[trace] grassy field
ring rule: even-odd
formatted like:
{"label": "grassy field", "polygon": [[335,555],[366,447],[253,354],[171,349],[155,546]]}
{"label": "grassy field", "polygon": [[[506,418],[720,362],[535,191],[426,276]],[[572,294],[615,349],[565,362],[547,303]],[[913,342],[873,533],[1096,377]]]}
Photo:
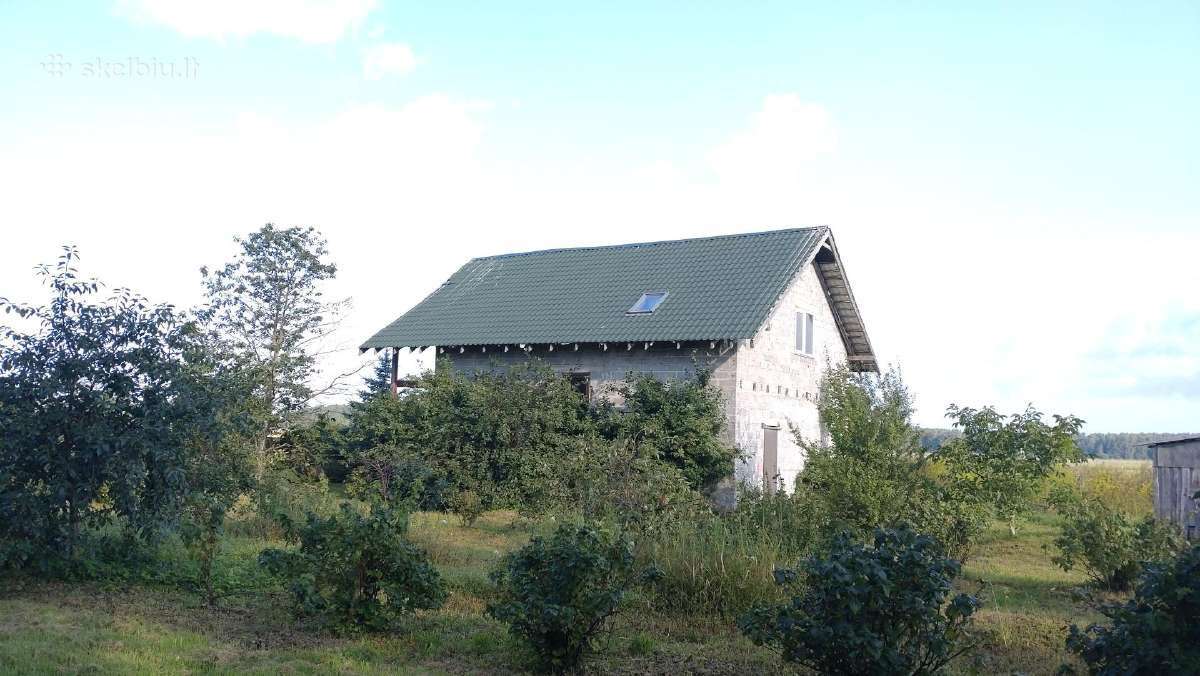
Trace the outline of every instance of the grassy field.
{"label": "grassy field", "polygon": [[[0,583],[0,673],[49,674],[153,673],[519,673],[524,657],[500,625],[483,615],[488,589],[487,572],[502,555],[549,525],[524,523],[511,513],[493,511],[468,529],[444,514],[415,514],[411,532],[446,577],[452,592],[444,608],[411,617],[400,630],[385,636],[340,638],[298,625],[288,615],[286,594],[273,587],[250,595],[228,597],[216,608],[206,607],[196,595],[157,585],[116,586],[52,583],[10,578]],[[961,588],[982,593],[987,603],[976,621],[980,643],[975,655],[957,662],[954,672],[1049,674],[1068,658],[1062,647],[1066,625],[1101,619],[1077,591],[1086,581],[1080,572],[1065,573],[1051,564],[1049,548],[1057,529],[1055,515],[1037,512],[1013,538],[1001,523],[988,531],[965,566]],[[657,613],[649,598],[633,597],[584,669],[589,673],[630,674],[694,673],[699,674],[774,673],[782,670],[778,658],[741,637],[728,620]],[[269,541],[239,535],[225,549],[221,566],[251,569],[255,555]]]}

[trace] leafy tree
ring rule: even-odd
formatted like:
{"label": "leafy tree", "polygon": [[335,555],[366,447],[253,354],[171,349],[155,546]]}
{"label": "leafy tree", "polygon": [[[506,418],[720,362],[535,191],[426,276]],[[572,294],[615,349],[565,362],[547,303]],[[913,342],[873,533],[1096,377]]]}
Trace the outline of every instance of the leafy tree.
{"label": "leafy tree", "polygon": [[824,510],[826,540],[845,529],[866,537],[877,527],[887,525],[910,516],[925,481],[922,472],[924,456],[919,446],[916,429],[911,424],[912,402],[898,371],[892,370],[880,377],[851,372],[844,365],[828,369],[821,382],[818,409],[822,423],[828,434],[827,443],[803,438],[797,429],[792,429],[797,442],[807,452],[805,467],[797,479],[797,489],[804,497],[817,503]]}
{"label": "leafy tree", "polygon": [[1083,455],[1074,440],[1084,422],[1073,416],[1054,416],[1054,425],[1044,423],[1041,414],[1030,406],[1022,413],[1004,417],[989,406],[979,410],[951,406],[947,415],[955,420],[955,428],[962,430],[962,436],[946,442],[935,455],[948,469],[948,481],[952,494],[964,500],[975,500],[992,508],[998,516],[1007,520],[1012,534],[1017,534],[1017,519],[1028,510],[1046,478],[1065,463],[1082,461]]}
{"label": "leafy tree", "polygon": [[441,606],[447,595],[443,582],[425,553],[407,540],[408,514],[378,503],[366,516],[344,502],[339,513],[326,518],[310,513],[302,526],[283,519],[287,538],[299,547],[294,550],[268,549],[260,553],[259,562],[271,573],[287,581],[295,602],[296,613],[302,617],[315,617],[338,631],[385,630],[393,627],[399,618],[418,609],[433,609]]}
{"label": "leafy tree", "polygon": [[54,294],[46,306],[29,306],[0,298],[0,306],[38,325],[32,334],[9,328],[0,329],[0,536],[71,557],[82,529],[120,515],[132,530],[145,534],[174,519],[187,490],[185,450],[179,439],[190,431],[184,423],[197,416],[205,400],[189,398],[180,378],[191,329],[170,306],[154,305],[127,290],[117,289],[107,301],[95,300],[101,284],[77,277],[75,248],[66,247],[54,268],[44,265],[37,269]]}
{"label": "leafy tree", "polygon": [[578,666],[595,635],[618,607],[627,589],[657,577],[657,569],[637,567],[631,541],[591,527],[562,524],[550,538],[535,537],[523,548],[506,556],[500,567],[490,573],[499,598],[487,607],[488,615],[508,625],[512,634],[526,642],[533,649],[540,669],[561,672]]}
{"label": "leafy tree", "polygon": [[724,409],[719,391],[709,385],[709,372],[701,370],[695,379],[662,381],[648,375],[630,374],[619,390],[627,408],[613,427],[639,449],[678,468],[694,489],[702,490],[733,474],[737,450],[723,441],[725,426]]}
{"label": "leafy tree", "polygon": [[256,375],[255,399],[262,424],[257,437],[256,476],[263,476],[270,442],[289,415],[301,410],[316,394],[310,384],[317,373],[316,363],[322,341],[333,329],[346,302],[326,302],[321,288],[336,275],[336,266],[329,262],[326,242],[314,228],[279,228],[268,224],[243,239],[236,239],[241,249],[232,261],[216,271],[201,268],[208,304],[201,313],[202,322],[214,329]]}
{"label": "leafy tree", "polygon": [[1200,674],[1200,582],[1200,545],[1194,545],[1179,554],[1175,559],[1149,566],[1137,585],[1133,599],[1121,604],[1107,604],[1100,610],[1112,623],[1110,627],[1094,624],[1083,630],[1073,624],[1066,642],[1067,648],[1080,656],[1087,665],[1091,674],[1107,676],[1130,674]]}
{"label": "leafy tree", "polygon": [[1080,564],[1095,582],[1110,590],[1121,591],[1128,590],[1142,570],[1145,562],[1163,561],[1174,555],[1182,547],[1181,539],[1175,527],[1148,518],[1136,521],[1094,498],[1080,495],[1075,490],[1057,490],[1052,496],[1052,502],[1064,518],[1062,530],[1054,542],[1059,552],[1051,559],[1067,572]]}
{"label": "leafy tree", "polygon": [[[783,659],[823,674],[887,675],[936,673],[972,646],[964,643],[971,619],[980,604],[976,598],[961,593],[948,601],[960,566],[955,560],[943,558],[941,544],[906,527],[876,531],[873,547],[858,544],[848,532],[837,536],[828,555],[810,558],[805,567],[806,580],[801,594],[785,604],[756,608],[738,621],[743,632],[757,644],[779,649]],[[781,586],[795,583],[801,576],[796,570],[777,569],[776,580]]]}

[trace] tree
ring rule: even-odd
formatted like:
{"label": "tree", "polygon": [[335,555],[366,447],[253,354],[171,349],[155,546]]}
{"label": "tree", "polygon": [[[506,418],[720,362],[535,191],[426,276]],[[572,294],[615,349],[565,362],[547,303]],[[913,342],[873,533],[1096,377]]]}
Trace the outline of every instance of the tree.
{"label": "tree", "polygon": [[366,402],[377,395],[391,393],[392,377],[391,354],[385,351],[378,355],[373,365],[370,373],[364,380],[363,388],[358,393],[359,402],[354,403]]}
{"label": "tree", "polygon": [[[201,268],[208,302],[200,318],[227,342],[245,367],[253,371],[256,377],[255,398],[261,422],[257,437],[256,476],[262,476],[271,439],[291,414],[301,409],[319,393],[311,385],[317,373],[316,361],[321,352],[323,340],[332,332],[347,301],[326,302],[321,288],[336,275],[336,266],[327,261],[328,253],[325,240],[314,228],[278,228],[269,223],[243,239],[235,239],[241,249],[234,259],[216,271]],[[349,373],[340,375],[321,391],[327,391]]]}
{"label": "tree", "polygon": [[964,499],[973,499],[992,508],[997,516],[1008,521],[1011,535],[1017,535],[1017,519],[1028,510],[1037,491],[1047,477],[1065,463],[1083,461],[1083,454],[1074,440],[1084,422],[1073,416],[1054,416],[1054,425],[1043,423],[1042,414],[1031,406],[1022,413],[1004,417],[989,406],[979,410],[951,406],[947,414],[963,435],[943,444],[935,456],[947,466],[949,488]]}
{"label": "tree", "polygon": [[0,331],[0,536],[20,540],[36,549],[72,557],[82,529],[120,515],[134,532],[147,533],[176,516],[187,490],[185,449],[179,440],[191,432],[191,421],[202,416],[206,400],[189,398],[182,385],[186,351],[195,332],[169,305],[153,305],[127,289],[117,289],[107,301],[96,301],[100,282],[79,278],[75,265],[78,253],[66,246],[56,265],[36,268],[54,294],[47,305],[33,306],[0,299],[3,309],[38,324],[31,334],[7,327]]}
{"label": "tree", "polygon": [[807,457],[804,469],[797,479],[797,489],[822,505],[828,521],[824,531],[827,538],[846,529],[866,538],[877,527],[892,524],[914,513],[912,506],[925,481],[922,471],[924,460],[917,430],[911,423],[913,408],[910,396],[897,369],[880,376],[850,372],[844,365],[829,369],[821,382],[818,409],[822,423],[828,433],[827,444],[804,438],[793,428],[797,444],[805,449]]}

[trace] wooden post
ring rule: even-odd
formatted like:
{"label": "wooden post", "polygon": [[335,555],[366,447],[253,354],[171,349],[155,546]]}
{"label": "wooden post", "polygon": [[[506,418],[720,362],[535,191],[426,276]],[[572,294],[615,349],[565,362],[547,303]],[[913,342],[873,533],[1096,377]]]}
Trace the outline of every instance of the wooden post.
{"label": "wooden post", "polygon": [[392,347],[391,374],[391,393],[393,398],[398,397],[398,365],[399,347]]}

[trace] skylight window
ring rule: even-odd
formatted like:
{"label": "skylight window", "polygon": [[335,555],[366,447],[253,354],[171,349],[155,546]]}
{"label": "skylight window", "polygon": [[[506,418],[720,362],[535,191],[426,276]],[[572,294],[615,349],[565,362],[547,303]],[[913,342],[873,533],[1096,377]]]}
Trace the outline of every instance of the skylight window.
{"label": "skylight window", "polygon": [[639,299],[625,314],[649,314],[654,312],[666,297],[668,294],[664,291],[644,292]]}

